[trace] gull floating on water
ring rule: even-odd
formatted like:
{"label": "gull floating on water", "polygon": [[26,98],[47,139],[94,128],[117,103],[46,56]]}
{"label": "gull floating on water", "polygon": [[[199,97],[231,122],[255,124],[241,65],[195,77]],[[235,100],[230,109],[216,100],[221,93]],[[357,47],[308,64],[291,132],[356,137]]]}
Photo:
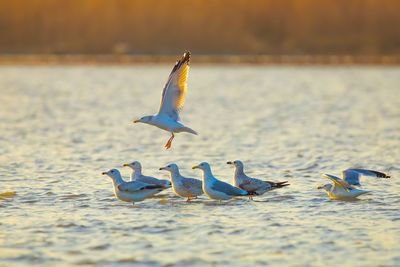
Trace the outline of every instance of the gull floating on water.
{"label": "gull floating on water", "polygon": [[106,175],[111,178],[113,183],[115,196],[119,199],[126,202],[138,202],[143,200],[160,192],[165,189],[163,186],[157,185],[148,184],[136,181],[125,182],[122,177],[120,173],[117,169],[112,169],[101,174]]}
{"label": "gull floating on water", "polygon": [[343,180],[348,183],[348,184],[353,185],[361,186],[359,179],[362,176],[368,176],[378,178],[390,178],[390,176],[382,172],[372,170],[362,169],[347,169],[342,172]]}
{"label": "gull floating on water", "polygon": [[130,177],[130,181],[138,181],[149,184],[160,185],[164,187],[164,188],[168,188],[171,187],[171,182],[167,180],[163,179],[159,179],[152,177],[143,175],[142,172],[142,167],[140,162],[136,161],[135,161],[131,163],[123,164],[124,167],[129,167],[133,170]]}
{"label": "gull floating on water", "polygon": [[[259,179],[248,177],[244,172],[244,167],[243,163],[239,160],[232,161],[234,162],[228,161],[227,164],[232,164],[235,168],[234,179],[234,185],[237,187],[249,192],[255,193],[257,195],[261,195],[268,191],[275,189],[284,187],[290,185],[286,183],[288,181],[280,182],[264,181]],[[248,197],[252,200],[252,195]]]}
{"label": "gull floating on water", "polygon": [[191,199],[195,199],[198,196],[203,194],[202,183],[202,181],[192,178],[187,178],[181,175],[178,166],[175,164],[170,164],[168,165],[159,169],[161,170],[165,170],[170,172],[170,176],[172,183],[172,187],[177,196],[184,197],[186,197],[188,203]]}
{"label": "gull floating on water", "polygon": [[191,168],[194,169],[201,169],[203,173],[202,175],[203,181],[203,191],[209,198],[219,200],[226,200],[230,199],[234,197],[245,196],[249,196],[253,194],[246,191],[219,180],[214,177],[211,171],[210,165],[206,162],[203,162],[198,165]]}
{"label": "gull floating on water", "polygon": [[318,189],[322,189],[325,190],[330,199],[337,200],[349,200],[354,199],[363,194],[369,193],[369,191],[358,189],[349,184],[345,181],[335,176],[327,174],[325,174],[322,176],[329,179],[333,182],[333,186],[332,184],[327,184],[323,186],[318,187]]}
{"label": "gull floating on water", "polygon": [[190,52],[188,51],[183,54],[181,59],[177,61],[167,81],[162,93],[161,104],[158,113],[155,115],[146,116],[134,121],[136,123],[140,122],[152,125],[164,130],[171,132],[171,136],[165,145],[166,149],[170,148],[174,137],[174,133],[185,132],[197,135],[197,132],[186,126],[180,121],[179,112],[183,107],[185,100],[187,88],[187,81],[189,70]]}

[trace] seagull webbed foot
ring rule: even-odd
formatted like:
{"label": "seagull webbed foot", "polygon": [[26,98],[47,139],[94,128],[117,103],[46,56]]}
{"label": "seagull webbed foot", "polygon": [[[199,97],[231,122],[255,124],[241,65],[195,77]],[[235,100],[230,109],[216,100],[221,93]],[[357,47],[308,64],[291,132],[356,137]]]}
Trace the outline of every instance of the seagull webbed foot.
{"label": "seagull webbed foot", "polygon": [[172,144],[172,140],[174,139],[174,135],[172,132],[172,135],[168,141],[167,142],[165,146],[165,147],[167,150],[171,148]]}

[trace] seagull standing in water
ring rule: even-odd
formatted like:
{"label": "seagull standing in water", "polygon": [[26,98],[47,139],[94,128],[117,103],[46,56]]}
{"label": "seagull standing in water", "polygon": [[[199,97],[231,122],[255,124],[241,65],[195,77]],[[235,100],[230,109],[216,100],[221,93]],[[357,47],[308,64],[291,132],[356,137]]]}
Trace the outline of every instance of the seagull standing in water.
{"label": "seagull standing in water", "polygon": [[146,176],[142,174],[142,167],[140,163],[141,162],[135,161],[131,163],[128,163],[122,165],[125,167],[129,167],[133,170],[130,177],[130,181],[138,181],[149,184],[159,185],[164,187],[165,188],[170,188],[171,186],[171,182],[167,180],[163,179],[153,178],[155,177]]}
{"label": "seagull standing in water", "polygon": [[[234,185],[239,188],[240,188],[249,192],[253,192],[257,195],[261,195],[268,191],[275,189],[284,187],[290,185],[286,183],[288,181],[280,182],[264,181],[259,179],[248,177],[244,172],[244,167],[243,163],[239,160],[229,161],[226,163],[235,166],[234,181]],[[252,200],[252,195],[248,197]]]}
{"label": "seagull standing in water", "polygon": [[117,169],[112,169],[101,174],[106,175],[111,178],[113,183],[115,196],[119,199],[126,202],[132,202],[132,203],[141,201],[160,192],[166,188],[160,185],[153,185],[140,182],[136,181],[125,182],[122,177],[120,173]]}
{"label": "seagull standing in water", "polygon": [[170,149],[175,133],[185,132],[197,135],[197,132],[186,126],[180,121],[179,112],[183,107],[185,100],[187,88],[187,81],[189,70],[190,52],[188,51],[183,54],[181,59],[177,61],[167,81],[162,93],[161,104],[158,113],[155,115],[146,116],[134,121],[134,123],[144,123],[152,125],[167,131],[171,133],[171,136],[165,145],[166,149]]}
{"label": "seagull standing in water", "polygon": [[246,191],[219,180],[214,177],[211,171],[210,165],[206,162],[203,162],[198,165],[191,168],[194,169],[199,169],[203,171],[203,176],[202,174],[203,182],[203,191],[209,198],[219,200],[227,200],[235,197],[244,196],[249,196],[253,194]]}
{"label": "seagull standing in water", "polygon": [[345,181],[335,176],[327,174],[324,174],[323,177],[326,178],[330,179],[333,183],[334,184],[327,184],[323,186],[318,187],[318,189],[322,189],[326,192],[330,199],[335,200],[352,200],[363,194],[369,193],[369,191],[358,189],[349,184]]}
{"label": "seagull standing in water", "polygon": [[172,184],[172,187],[174,191],[178,196],[187,198],[187,202],[190,202],[191,199],[196,199],[198,195],[203,195],[202,182],[203,181],[192,178],[187,178],[181,175],[178,166],[175,164],[170,164],[168,165],[159,169],[160,170],[165,170],[170,172],[170,176]]}
{"label": "seagull standing in water", "polygon": [[362,176],[366,176],[378,178],[390,178],[390,176],[382,172],[372,170],[362,169],[348,169],[342,172],[343,180],[349,184],[352,185],[361,186],[359,179]]}

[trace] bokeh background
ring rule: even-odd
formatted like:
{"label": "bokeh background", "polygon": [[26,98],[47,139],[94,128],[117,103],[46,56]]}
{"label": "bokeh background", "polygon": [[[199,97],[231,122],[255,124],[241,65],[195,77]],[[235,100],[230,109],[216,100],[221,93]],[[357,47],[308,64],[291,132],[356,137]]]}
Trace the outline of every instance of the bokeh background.
{"label": "bokeh background", "polygon": [[394,58],[400,56],[400,0],[287,0],[283,1],[269,0],[192,0],[120,0],[116,1],[104,0],[0,0],[0,55],[29,54],[49,54],[63,55],[68,54],[93,55],[176,55],[188,48],[198,55],[287,55],[291,56],[308,55],[320,55],[384,56]]}

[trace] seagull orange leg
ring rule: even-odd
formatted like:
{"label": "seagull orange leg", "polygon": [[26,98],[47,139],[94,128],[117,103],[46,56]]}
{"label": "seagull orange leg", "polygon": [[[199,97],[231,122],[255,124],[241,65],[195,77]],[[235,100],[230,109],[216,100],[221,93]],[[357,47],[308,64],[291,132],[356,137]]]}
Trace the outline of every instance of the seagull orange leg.
{"label": "seagull orange leg", "polygon": [[172,135],[168,141],[167,140],[166,146],[165,144],[166,149],[170,149],[172,144],[172,140],[174,139],[174,133],[172,133]]}

